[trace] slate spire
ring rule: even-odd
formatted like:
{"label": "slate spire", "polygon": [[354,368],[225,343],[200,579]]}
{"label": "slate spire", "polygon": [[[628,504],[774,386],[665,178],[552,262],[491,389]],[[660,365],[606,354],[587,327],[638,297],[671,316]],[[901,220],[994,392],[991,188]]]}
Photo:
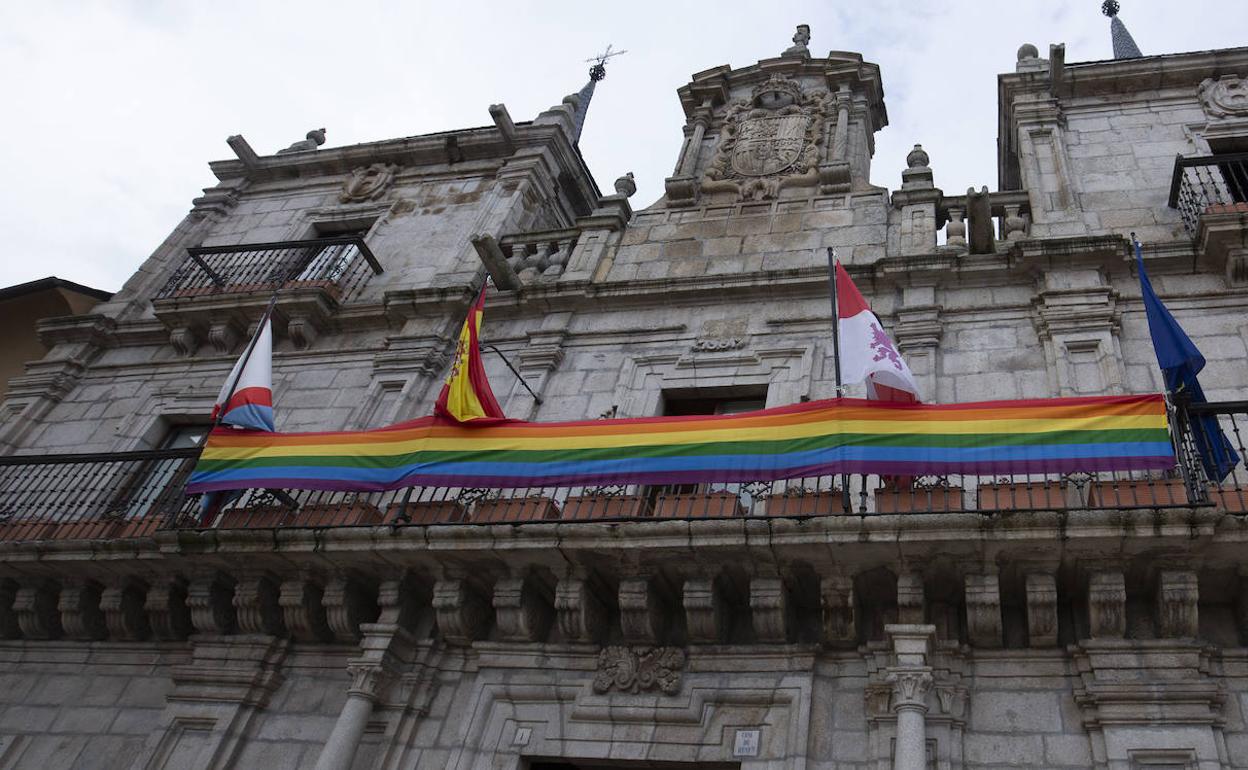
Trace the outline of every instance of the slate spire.
{"label": "slate spire", "polygon": [[1111,19],[1111,35],[1114,59],[1141,58],[1143,55],[1125,25],[1117,16],[1120,7],[1117,0],[1104,0],[1101,8],[1103,13]]}
{"label": "slate spire", "polygon": [[594,63],[589,70],[589,79],[585,85],[576,95],[576,108],[573,127],[573,140],[574,144],[578,143],[583,129],[590,103],[597,83],[606,77],[605,62],[612,57],[627,53],[627,51],[612,51],[612,46],[608,45],[607,49],[601,54],[585,61]]}

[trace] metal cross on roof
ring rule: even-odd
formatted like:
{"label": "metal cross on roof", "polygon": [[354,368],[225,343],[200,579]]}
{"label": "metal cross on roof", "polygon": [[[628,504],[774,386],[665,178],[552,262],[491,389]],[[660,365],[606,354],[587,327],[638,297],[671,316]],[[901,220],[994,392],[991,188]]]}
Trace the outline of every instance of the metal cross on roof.
{"label": "metal cross on roof", "polygon": [[590,70],[590,78],[594,81],[598,81],[604,78],[606,74],[605,65],[606,61],[613,57],[627,53],[627,50],[616,51],[612,52],[612,44],[609,44],[604,52],[584,61],[593,63],[594,65]]}

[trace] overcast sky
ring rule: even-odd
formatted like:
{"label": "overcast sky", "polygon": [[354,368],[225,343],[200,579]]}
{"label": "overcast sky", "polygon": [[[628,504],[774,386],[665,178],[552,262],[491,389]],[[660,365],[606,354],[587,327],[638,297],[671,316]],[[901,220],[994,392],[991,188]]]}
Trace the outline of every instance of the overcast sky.
{"label": "overcast sky", "polygon": [[[657,199],[676,160],[683,121],[675,91],[692,73],[719,65],[745,66],[786,49],[797,23],[812,25],[812,53],[850,49],[881,66],[890,125],[878,134],[871,181],[896,189],[907,152],[918,141],[930,152],[937,185],[954,194],[972,185],[995,189],[996,73],[1013,70],[1018,45],[1032,41],[1046,56],[1049,43],[1066,42],[1068,62],[1111,58],[1109,25],[1096,0],[872,0],[868,2],[628,1],[488,2],[260,2],[256,0],[67,2],[11,0],[0,4],[0,83],[5,117],[0,129],[0,229],[5,235],[0,286],[52,275],[115,291],[180,220],[201,189],[214,183],[206,161],[233,157],[224,139],[241,132],[261,154],[274,153],[318,126],[328,128],[328,147],[490,124],[487,105],[503,101],[516,121],[529,119],[585,84],[588,58],[610,43],[630,53],[613,60],[592,104],[581,148],[603,191],[610,192],[614,178],[631,169],[638,183],[634,209]],[[1248,5],[1242,0],[1122,0],[1121,16],[1146,55],[1248,45]]]}

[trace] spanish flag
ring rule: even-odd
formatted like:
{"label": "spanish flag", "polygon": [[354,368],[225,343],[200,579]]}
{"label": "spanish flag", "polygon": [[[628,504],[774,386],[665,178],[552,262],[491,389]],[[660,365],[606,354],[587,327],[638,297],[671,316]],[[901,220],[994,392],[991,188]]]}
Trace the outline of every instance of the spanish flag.
{"label": "spanish flag", "polygon": [[492,392],[485,373],[480,354],[479,335],[485,299],[485,286],[483,286],[474,304],[470,309],[460,334],[451,370],[435,404],[435,414],[460,423],[477,421],[494,422],[500,419],[506,419]]}

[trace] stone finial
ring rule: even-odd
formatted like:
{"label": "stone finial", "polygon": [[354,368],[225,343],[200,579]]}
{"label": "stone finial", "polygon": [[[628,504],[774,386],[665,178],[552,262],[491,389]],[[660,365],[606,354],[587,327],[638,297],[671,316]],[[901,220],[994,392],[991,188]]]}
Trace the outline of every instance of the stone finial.
{"label": "stone finial", "polygon": [[930,160],[929,156],[920,144],[916,144],[906,157],[907,169],[902,172],[902,189],[908,190],[934,187],[933,173],[928,164]]}
{"label": "stone finial", "polygon": [[808,46],[811,38],[810,31],[810,26],[806,24],[800,24],[796,26],[796,31],[792,39],[794,45],[790,47],[783,52],[782,56],[795,56],[805,58],[810,58]]}
{"label": "stone finial", "polygon": [[1112,17],[1116,16],[1120,8],[1120,4],[1115,0],[1104,0],[1101,7],[1102,13],[1108,17]]}
{"label": "stone finial", "polygon": [[1037,46],[1031,43],[1025,43],[1018,48],[1017,55],[1017,60],[1022,61],[1039,58],[1039,52]]}
{"label": "stone finial", "polygon": [[277,154],[283,154],[296,152],[313,151],[317,150],[319,146],[325,143],[326,139],[326,128],[320,128],[308,131],[305,139],[294,143],[284,150],[279,150]]}
{"label": "stone finial", "polygon": [[630,171],[615,180],[614,185],[617,194],[627,197],[631,197],[636,191],[636,186],[633,172]]}

